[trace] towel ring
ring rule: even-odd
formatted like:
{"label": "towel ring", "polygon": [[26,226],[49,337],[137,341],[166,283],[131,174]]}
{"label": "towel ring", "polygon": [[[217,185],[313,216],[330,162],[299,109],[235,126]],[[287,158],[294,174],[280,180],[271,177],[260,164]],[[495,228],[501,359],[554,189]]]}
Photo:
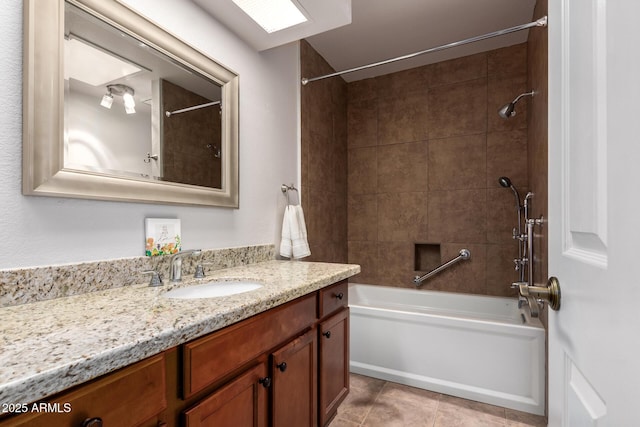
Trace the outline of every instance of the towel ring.
{"label": "towel ring", "polygon": [[299,193],[297,189],[292,183],[290,186],[283,184],[281,186],[281,190],[283,193],[287,198],[287,204],[289,205],[291,204],[290,201],[289,191],[296,191],[297,194],[298,192],[298,196],[299,198]]}

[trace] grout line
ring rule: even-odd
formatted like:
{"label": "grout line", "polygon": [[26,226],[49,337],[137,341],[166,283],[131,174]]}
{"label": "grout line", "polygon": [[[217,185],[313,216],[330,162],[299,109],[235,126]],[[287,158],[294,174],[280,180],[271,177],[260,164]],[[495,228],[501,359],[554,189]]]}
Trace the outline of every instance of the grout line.
{"label": "grout line", "polygon": [[372,411],[378,401],[378,399],[380,396],[383,390],[387,385],[390,382],[386,381],[384,383],[373,400],[373,404],[370,407],[368,411],[367,411],[360,424],[360,426],[364,426],[364,424],[371,411]]}
{"label": "grout line", "polygon": [[436,408],[434,414],[434,418],[433,422],[432,427],[435,427],[436,425],[438,412],[439,412],[440,403],[443,395],[441,394],[443,393],[439,393],[439,396],[436,404]]}

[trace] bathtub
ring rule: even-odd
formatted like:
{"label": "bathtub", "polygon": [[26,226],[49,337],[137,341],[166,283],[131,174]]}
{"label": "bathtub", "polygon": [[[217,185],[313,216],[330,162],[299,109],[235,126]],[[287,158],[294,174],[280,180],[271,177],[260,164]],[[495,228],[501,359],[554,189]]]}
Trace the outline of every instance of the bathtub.
{"label": "bathtub", "polygon": [[349,284],[350,326],[350,371],[355,373],[539,415],[543,415],[545,408],[545,332],[538,319],[529,319],[517,308],[517,299],[355,284]]}

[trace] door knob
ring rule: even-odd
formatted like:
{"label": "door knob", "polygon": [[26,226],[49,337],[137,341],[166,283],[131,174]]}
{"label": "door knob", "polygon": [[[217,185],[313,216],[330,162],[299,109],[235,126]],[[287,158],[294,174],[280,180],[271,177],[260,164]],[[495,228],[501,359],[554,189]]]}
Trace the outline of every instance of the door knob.
{"label": "door knob", "polygon": [[281,372],[285,372],[287,368],[287,364],[286,362],[282,362],[282,363],[276,365],[276,366]]}
{"label": "door knob", "polygon": [[520,294],[524,297],[531,297],[546,301],[550,308],[556,311],[560,309],[561,303],[561,290],[559,280],[553,276],[548,279],[547,286],[528,286],[524,283],[519,286]]}

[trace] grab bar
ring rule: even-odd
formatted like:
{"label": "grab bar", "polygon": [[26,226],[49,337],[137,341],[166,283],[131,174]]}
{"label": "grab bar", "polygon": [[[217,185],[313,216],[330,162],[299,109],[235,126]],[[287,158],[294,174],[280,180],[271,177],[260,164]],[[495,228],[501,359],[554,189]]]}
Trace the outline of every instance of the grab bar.
{"label": "grab bar", "polygon": [[431,271],[422,276],[415,276],[413,281],[417,286],[421,286],[422,282],[431,277],[435,275],[445,269],[463,260],[468,260],[470,257],[470,251],[466,249],[461,249],[458,256],[443,264]]}

